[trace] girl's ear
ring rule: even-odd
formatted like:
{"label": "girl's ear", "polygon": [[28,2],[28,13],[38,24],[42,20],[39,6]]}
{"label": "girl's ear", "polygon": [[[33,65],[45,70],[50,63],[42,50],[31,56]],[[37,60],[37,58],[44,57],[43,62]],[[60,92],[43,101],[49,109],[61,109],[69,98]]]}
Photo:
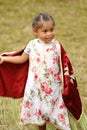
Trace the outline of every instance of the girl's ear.
{"label": "girl's ear", "polygon": [[37,32],[34,28],[33,31],[33,32],[35,36],[37,36]]}

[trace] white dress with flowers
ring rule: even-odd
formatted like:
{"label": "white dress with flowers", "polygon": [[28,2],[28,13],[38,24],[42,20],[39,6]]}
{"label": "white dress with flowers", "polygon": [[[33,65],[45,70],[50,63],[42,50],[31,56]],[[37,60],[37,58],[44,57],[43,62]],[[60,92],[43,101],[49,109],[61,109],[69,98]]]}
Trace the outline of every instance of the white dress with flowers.
{"label": "white dress with flowers", "polygon": [[20,123],[24,125],[29,124],[33,124],[42,125],[46,123],[47,122],[51,122],[53,125],[62,130],[71,130],[69,122],[67,110],[64,104],[61,93],[62,89],[61,81],[60,68],[59,64],[60,58],[60,46],[57,41],[53,39],[50,43],[47,43],[47,44],[42,41],[38,39],[33,39],[35,40],[31,40],[27,46],[24,51],[25,53],[29,54],[29,67],[28,78],[26,83],[24,97],[22,106],[22,110],[21,114]]}

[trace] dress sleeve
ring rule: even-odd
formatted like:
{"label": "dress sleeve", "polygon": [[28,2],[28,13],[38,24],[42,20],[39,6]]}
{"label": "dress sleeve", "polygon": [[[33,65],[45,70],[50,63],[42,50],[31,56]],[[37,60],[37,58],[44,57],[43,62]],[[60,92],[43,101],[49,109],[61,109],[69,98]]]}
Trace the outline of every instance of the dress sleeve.
{"label": "dress sleeve", "polygon": [[31,50],[32,41],[30,41],[27,45],[24,50],[25,53],[28,54],[32,51]]}

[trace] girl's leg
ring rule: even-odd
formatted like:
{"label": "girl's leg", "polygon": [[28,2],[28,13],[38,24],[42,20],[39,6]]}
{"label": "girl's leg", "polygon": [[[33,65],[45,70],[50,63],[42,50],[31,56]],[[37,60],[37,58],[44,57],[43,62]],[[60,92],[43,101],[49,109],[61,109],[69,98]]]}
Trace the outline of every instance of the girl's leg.
{"label": "girl's leg", "polygon": [[39,126],[39,130],[46,130],[46,124],[42,126]]}

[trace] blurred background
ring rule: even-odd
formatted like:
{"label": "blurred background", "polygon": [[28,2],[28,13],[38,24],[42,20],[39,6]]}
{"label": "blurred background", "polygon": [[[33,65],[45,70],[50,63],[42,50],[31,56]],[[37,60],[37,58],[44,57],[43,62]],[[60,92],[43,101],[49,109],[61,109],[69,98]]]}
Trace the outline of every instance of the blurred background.
{"label": "blurred background", "polygon": [[[62,43],[64,47],[67,52],[73,66],[75,75],[76,75],[78,84],[78,88],[80,93],[83,105],[85,107],[85,111],[87,114],[87,61],[87,0],[0,0],[0,53],[5,52],[17,51],[24,48],[30,40],[34,38],[34,36],[32,32],[32,20],[37,14],[42,13],[47,13],[53,16],[55,20],[56,24],[56,39]],[[20,111],[21,107],[20,104],[22,100],[23,99],[11,99],[0,97],[0,130],[37,130],[37,126],[27,126],[21,127],[19,124]],[[47,130],[55,130],[55,128],[49,124],[47,127]],[[81,130],[80,127],[79,130]]]}

